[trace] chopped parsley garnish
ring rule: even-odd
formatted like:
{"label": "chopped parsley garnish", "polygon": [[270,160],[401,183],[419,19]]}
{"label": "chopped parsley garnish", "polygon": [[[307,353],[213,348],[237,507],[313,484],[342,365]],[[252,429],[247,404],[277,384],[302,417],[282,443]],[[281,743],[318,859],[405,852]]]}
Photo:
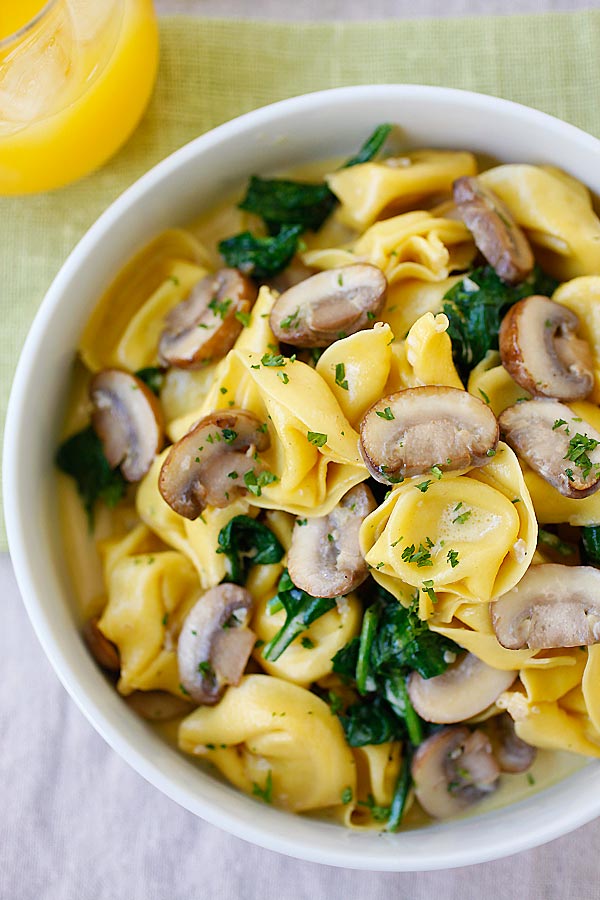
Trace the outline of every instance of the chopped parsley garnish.
{"label": "chopped parsley garnish", "polygon": [[461,513],[452,520],[454,524],[464,524],[470,517],[472,513],[472,510],[466,510]]}
{"label": "chopped parsley garnish", "polygon": [[479,392],[481,395],[485,403],[489,405],[490,403],[490,399],[486,392],[482,389],[478,388]]}
{"label": "chopped parsley garnish", "polygon": [[429,487],[432,482],[431,479],[425,481],[418,484],[414,485],[415,488],[421,492],[424,493],[428,490]]}
{"label": "chopped parsley garnish", "polygon": [[206,677],[214,677],[214,671],[210,661],[206,660],[200,662],[197,667],[199,672]]}
{"label": "chopped parsley garnish", "polygon": [[261,361],[262,365],[266,367],[282,367],[286,365],[286,360],[284,356],[280,354],[275,354],[271,352],[267,352],[262,356]]}
{"label": "chopped parsley garnish", "polygon": [[341,794],[341,800],[342,804],[347,805],[352,801],[353,797],[353,793],[352,789],[349,785],[348,787],[344,788]]}
{"label": "chopped parsley garnish", "polygon": [[277,481],[278,478],[275,474],[265,470],[261,472],[257,473],[252,470],[244,474],[244,481],[247,488],[253,495],[260,497],[262,493],[262,488]]}
{"label": "chopped parsley garnish", "polygon": [[218,297],[214,297],[208,304],[208,307],[215,315],[224,320],[233,301],[229,298],[222,301],[219,301]]}
{"label": "chopped parsley garnish", "polygon": [[252,794],[257,797],[267,804],[272,804],[272,771],[269,769],[264,788],[262,788],[255,782],[252,783]]}
{"label": "chopped parsley garnish", "polygon": [[288,384],[289,382],[289,376],[284,372],[277,372],[277,377],[281,380],[283,384]]}
{"label": "chopped parsley garnish", "polygon": [[429,551],[421,542],[418,549],[415,549],[415,545],[413,544],[404,548],[401,555],[402,561],[409,563],[416,563],[418,567],[428,567],[433,566],[430,550]]}
{"label": "chopped parsley garnish", "polygon": [[313,649],[315,645],[313,641],[307,636],[306,636],[301,639],[301,644],[304,649]]}
{"label": "chopped parsley garnish", "polygon": [[395,419],[395,417],[391,410],[389,406],[382,411],[376,410],[376,415],[379,417],[389,421]]}
{"label": "chopped parsley garnish", "polygon": [[459,555],[458,551],[453,550],[449,550],[447,555],[447,559],[453,569],[459,564]]}
{"label": "chopped parsley garnish", "polygon": [[318,447],[323,447],[326,443],[328,438],[327,434],[317,432],[309,431],[307,433],[307,439],[309,443],[313,444]]}
{"label": "chopped parsley garnish", "polygon": [[294,312],[283,319],[280,324],[282,328],[286,330],[291,328],[299,323],[299,319],[300,307],[297,307]]}
{"label": "chopped parsley garnish", "polygon": [[568,451],[564,458],[575,463],[581,470],[584,479],[586,479],[590,473],[593,466],[592,462],[587,454],[594,451],[599,445],[600,441],[590,438],[584,434],[577,433],[570,441]]}
{"label": "chopped parsley garnish", "polygon": [[348,391],[349,389],[348,382],[345,376],[345,363],[337,363],[335,371],[335,382],[338,386],[344,390]]}
{"label": "chopped parsley garnish", "polygon": [[[560,418],[555,420],[553,425],[551,430],[555,430],[567,424],[566,420]],[[568,429],[567,432],[568,434]]]}
{"label": "chopped parsley garnish", "polygon": [[248,327],[251,322],[251,315],[249,312],[239,311],[235,311],[235,317],[244,327]]}
{"label": "chopped parsley garnish", "polygon": [[223,440],[228,444],[232,444],[236,439],[238,435],[236,431],[232,429],[228,428],[223,428],[221,434],[222,432]]}

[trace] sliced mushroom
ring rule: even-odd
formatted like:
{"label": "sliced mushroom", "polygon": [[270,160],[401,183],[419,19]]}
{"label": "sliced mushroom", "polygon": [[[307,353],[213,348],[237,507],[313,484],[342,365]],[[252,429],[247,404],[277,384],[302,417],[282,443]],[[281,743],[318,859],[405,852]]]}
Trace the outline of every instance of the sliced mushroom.
{"label": "sliced mushroom", "polygon": [[382,398],[367,411],[360,425],[360,450],[366,465],[374,478],[385,484],[401,482],[405,477],[423,474],[435,466],[445,471],[486,465],[494,455],[498,441],[498,424],[492,411],[482,401],[465,391],[447,386],[423,386],[404,390]]}
{"label": "sliced mushroom", "polygon": [[120,672],[120,657],[118,647],[107,639],[98,626],[99,617],[97,616],[88,620],[83,626],[82,633],[87,646],[95,660],[100,666],[108,671],[115,672]]}
{"label": "sliced mushroom", "polygon": [[193,708],[191,703],[183,698],[177,697],[165,691],[136,691],[124,698],[127,705],[144,719],[156,722],[167,721],[188,714]]}
{"label": "sliced mushroom", "polygon": [[254,473],[254,492],[258,494],[261,490],[258,478],[264,467],[255,459],[255,454],[268,448],[270,444],[268,433],[264,425],[253,413],[238,408],[225,411],[216,411],[203,418],[182,438],[173,445],[162,466],[159,478],[159,491],[167,503],[180,515],[191,520],[196,519],[206,506],[225,507],[236,498],[247,492],[250,473]]}
{"label": "sliced mushroom", "polygon": [[600,489],[600,433],[588,423],[575,416],[569,407],[555,400],[535,399],[517,404],[504,410],[499,419],[500,427],[504,439],[529,466],[564,496],[575,499],[585,498]]}
{"label": "sliced mushroom", "polygon": [[363,521],[376,507],[376,502],[369,488],[364,484],[359,484],[347,493],[329,515],[305,520],[303,526],[296,521],[292,535],[292,540],[287,559],[289,574],[294,584],[312,596],[329,598],[345,595],[359,586],[368,576],[367,565],[360,551],[359,532]]}
{"label": "sliced mushroom", "polygon": [[320,272],[291,287],[280,295],[273,306],[270,316],[270,325],[278,339],[297,347],[326,347],[339,339],[371,326],[383,308],[387,289],[387,281],[381,270],[373,265],[360,263]]}
{"label": "sliced mushroom", "polygon": [[566,307],[544,296],[534,295],[522,300],[513,305],[503,319],[499,334],[500,353],[503,366],[517,383],[535,396],[549,397],[567,401],[582,399],[589,395],[594,385],[593,364],[591,350],[588,342],[575,336],[580,323],[576,314]]}
{"label": "sliced mushroom", "polygon": [[420,745],[414,756],[411,770],[417,798],[424,811],[436,818],[447,818],[457,814],[497,789],[499,774],[499,767],[492,753],[491,745],[486,735],[480,730],[470,732],[468,728],[456,726],[438,731]]}
{"label": "sliced mushroom", "polygon": [[442,724],[450,724],[463,721],[476,715],[495,702],[499,695],[510,687],[517,677],[517,672],[495,669],[488,665],[471,653],[467,653],[450,666],[443,674],[425,680],[419,673],[413,671],[408,680],[407,689],[412,704],[417,713],[426,721]]}
{"label": "sliced mushroom", "polygon": [[239,314],[247,313],[253,306],[257,293],[254,284],[236,269],[224,268],[204,278],[194,286],[188,298],[173,308],[166,318],[165,327],[159,340],[159,356],[162,363],[180,368],[199,368],[210,360],[224,356],[232,347],[243,326]]}
{"label": "sliced mushroom", "polygon": [[486,723],[488,735],[491,741],[494,756],[502,772],[519,773],[527,771],[535,760],[537,753],[536,748],[527,743],[516,735],[513,718],[507,713],[491,717]]}
{"label": "sliced mushroom", "polygon": [[534,264],[534,258],[527,238],[502,200],[492,191],[481,183],[477,177],[463,176],[453,183],[453,194],[458,213],[473,236],[476,246],[503,281],[513,284],[523,281],[532,271]]}
{"label": "sliced mushroom", "polygon": [[93,406],[92,424],[102,444],[104,454],[111,468],[120,467],[123,477],[130,482],[139,481],[148,471],[156,454],[161,450],[163,439],[162,414],[156,397],[143,381],[128,372],[116,369],[104,369],[91,379],[89,391]]}
{"label": "sliced mushroom", "polygon": [[523,649],[540,650],[592,645],[600,642],[600,570],[587,566],[567,566],[550,563],[530,567],[516,586],[493,602],[490,607],[492,624],[497,639],[502,646],[508,649]]}
{"label": "sliced mushroom", "polygon": [[214,705],[219,701],[227,685],[239,683],[256,640],[255,634],[246,627],[253,608],[253,597],[243,588],[234,584],[224,583],[209,590],[200,598],[188,614],[183,624],[179,638],[177,655],[181,683],[196,703],[203,705]]}

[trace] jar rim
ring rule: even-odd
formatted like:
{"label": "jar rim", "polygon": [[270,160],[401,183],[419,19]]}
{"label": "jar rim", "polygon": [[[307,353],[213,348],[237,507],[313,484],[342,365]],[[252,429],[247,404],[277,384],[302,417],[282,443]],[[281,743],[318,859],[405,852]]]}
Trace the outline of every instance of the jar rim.
{"label": "jar rim", "polygon": [[6,48],[11,44],[25,37],[46,15],[60,0],[48,0],[36,14],[36,15],[13,33],[8,35],[0,40],[0,51]]}

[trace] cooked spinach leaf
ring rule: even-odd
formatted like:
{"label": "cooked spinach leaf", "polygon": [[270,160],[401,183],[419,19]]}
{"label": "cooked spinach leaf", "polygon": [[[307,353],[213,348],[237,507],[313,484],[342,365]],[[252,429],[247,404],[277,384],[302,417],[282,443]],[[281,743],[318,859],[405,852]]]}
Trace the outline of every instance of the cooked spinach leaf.
{"label": "cooked spinach leaf", "polygon": [[119,469],[111,469],[103,452],[102,444],[91,425],[67,439],[59,448],[55,460],[60,470],[74,478],[85,509],[88,515],[90,530],[93,526],[93,516],[95,503],[99,499],[112,509],[125,494],[127,485]]}
{"label": "cooked spinach leaf", "polygon": [[412,782],[411,773],[411,759],[412,755],[409,748],[406,748],[403,756],[401,770],[397,781],[392,800],[385,830],[389,832],[396,832],[400,826]]}
{"label": "cooked spinach leaf", "polygon": [[246,195],[238,207],[262,217],[271,234],[276,234],[282,225],[301,225],[303,229],[318,230],[333,209],[336,201],[333,194],[325,183],[314,184],[282,179],[270,179],[251,176]]}
{"label": "cooked spinach leaf", "polygon": [[402,720],[398,718],[383,699],[376,695],[372,695],[369,699],[348,707],[344,714],[340,712],[339,716],[348,744],[352,747],[359,747],[371,744],[379,744],[405,738],[406,732]]}
{"label": "cooked spinach leaf", "polygon": [[297,249],[300,236],[304,229],[301,224],[284,225],[277,235],[261,238],[253,235],[247,231],[221,241],[218,246],[219,251],[228,266],[238,269],[244,273],[260,279],[270,277],[285,269],[292,259]]}
{"label": "cooked spinach leaf", "polygon": [[144,382],[157,397],[159,395],[165,380],[165,372],[161,368],[155,367],[146,367],[135,372],[134,375]]}
{"label": "cooked spinach leaf", "polygon": [[384,604],[378,628],[372,644],[370,656],[370,668],[376,672],[404,670],[416,670],[422,677],[427,679],[443,673],[448,665],[444,658],[447,651],[459,652],[459,648],[450,640],[430,630],[426,622],[421,620],[416,611],[416,604],[407,609],[395,600]]}
{"label": "cooked spinach leaf", "polygon": [[342,168],[349,168],[372,160],[378,155],[391,131],[393,127],[389,124],[380,124],[368,138],[356,154],[348,159],[344,164]]}
{"label": "cooked spinach leaf", "polygon": [[270,564],[279,562],[284,554],[284,549],[278,539],[268,527],[252,518],[244,515],[239,515],[232,518],[226,526],[220,530],[218,537],[218,546],[217,553],[226,555],[228,562],[228,572],[225,581],[231,582],[241,585],[245,585],[250,567],[257,564]]}
{"label": "cooked spinach leaf", "polygon": [[[307,229],[317,231],[332,212],[338,200],[325,183],[317,184],[286,179],[252,176],[245,195],[238,207],[262,217],[268,229],[270,237],[257,237],[248,231],[235,235],[219,242],[219,250],[227,265],[238,268],[243,272],[259,279],[268,278],[277,274],[287,267],[297,250],[301,233]],[[381,149],[391,129],[391,125],[379,125],[355,155],[347,160],[343,167],[349,167],[371,160]]]}
{"label": "cooked spinach leaf", "polygon": [[[309,229],[316,232],[332,212],[337,202],[336,197],[325,183],[316,184],[288,179],[268,178],[251,176],[246,194],[238,207],[259,216],[266,222],[270,235],[277,235],[282,225],[302,225],[303,230]],[[343,168],[351,167],[371,160],[379,153],[391,130],[391,125],[380,125],[368,138],[356,155],[347,160]]]}
{"label": "cooked spinach leaf", "polygon": [[448,317],[450,322],[448,333],[452,342],[454,360],[460,376],[466,385],[470,371],[485,357],[489,350],[498,349],[498,333],[503,316],[514,303],[523,298],[535,294],[551,296],[558,283],[536,266],[530,276],[519,285],[511,286],[504,283],[489,265],[473,270],[444,295],[443,311]]}
{"label": "cooked spinach leaf", "polygon": [[286,611],[286,620],[283,626],[275,636],[263,647],[263,657],[269,661],[276,661],[295,638],[308,628],[310,624],[335,607],[336,603],[334,598],[321,598],[313,597],[294,585],[286,569],[278,583],[278,592],[272,600],[273,608],[277,609],[279,603]]}
{"label": "cooked spinach leaf", "polygon": [[[354,721],[361,723],[377,699],[375,719],[390,716],[398,721],[397,729],[407,736],[412,744],[418,745],[423,739],[423,724],[413,709],[406,688],[406,677],[414,670],[426,679],[443,673],[448,665],[448,652],[457,653],[461,651],[452,641],[431,631],[426,623],[420,620],[416,611],[417,598],[411,607],[405,608],[392,596],[378,586],[374,589],[375,599],[365,610],[360,636],[353,639],[333,657],[333,670],[347,682],[354,681],[358,693],[364,698],[340,717],[344,728],[352,728],[352,740],[356,741],[367,729],[354,727]],[[384,723],[375,721],[371,738],[384,733]],[[362,706],[365,710],[364,714],[358,711]]]}
{"label": "cooked spinach leaf", "polygon": [[587,561],[596,565],[600,565],[600,525],[591,525],[582,527],[581,534],[584,552]]}

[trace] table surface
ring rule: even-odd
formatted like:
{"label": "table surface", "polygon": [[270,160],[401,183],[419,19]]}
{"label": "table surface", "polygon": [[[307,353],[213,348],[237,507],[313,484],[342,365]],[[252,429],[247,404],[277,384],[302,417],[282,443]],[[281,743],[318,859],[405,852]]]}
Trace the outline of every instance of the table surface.
{"label": "table surface", "polygon": [[[0,631],[0,658],[3,662],[0,684],[0,778],[3,814],[0,818],[0,900],[148,900],[208,897],[218,900],[322,900],[334,898],[373,900],[391,895],[399,900],[468,900],[479,897],[543,900],[593,900],[600,897],[598,874],[599,820],[553,843],[509,859],[452,871],[412,874],[387,874],[339,870],[294,860],[245,844],[196,818],[156,791],[122,761],[93,730],[64,691],[45,658],[26,618],[8,556],[0,556],[0,592],[5,612],[5,625]],[[592,8],[599,4],[593,0],[422,0],[417,4],[403,0],[372,0],[366,5],[354,0],[308,0],[294,5],[285,0],[261,0],[259,9],[252,0],[155,0],[159,14],[182,13],[208,16],[270,18],[282,20],[331,19],[362,19],[538,12]]]}

